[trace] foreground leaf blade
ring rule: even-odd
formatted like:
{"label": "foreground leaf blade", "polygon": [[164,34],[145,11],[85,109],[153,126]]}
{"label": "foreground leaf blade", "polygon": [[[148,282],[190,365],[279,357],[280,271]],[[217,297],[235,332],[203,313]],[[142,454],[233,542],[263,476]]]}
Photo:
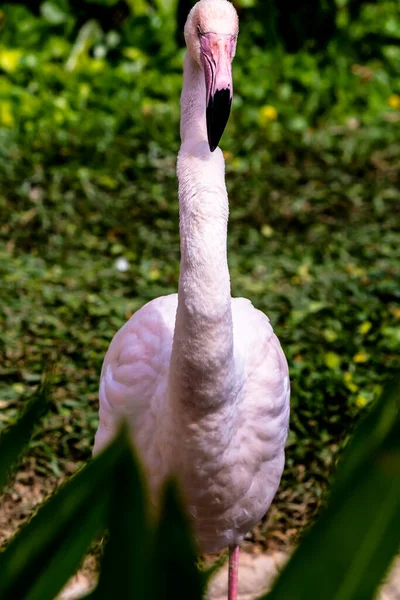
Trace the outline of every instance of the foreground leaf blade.
{"label": "foreground leaf blade", "polygon": [[104,494],[92,499],[79,513],[79,520],[83,526],[66,528],[61,539],[57,540],[57,544],[53,544],[53,551],[49,553],[48,560],[43,566],[32,586],[26,594],[23,600],[41,600],[53,598],[58,594],[71,576],[75,573],[89,549],[92,540],[104,529],[108,507],[108,496]]}
{"label": "foreground leaf blade", "polygon": [[[109,526],[109,539],[106,547],[98,586],[93,595],[94,600],[108,600],[112,597],[140,600],[149,599],[147,579],[147,570],[149,566],[150,530],[146,508],[147,504],[147,497],[138,464],[134,459],[132,453],[127,452],[115,467],[113,475],[108,482],[111,492],[111,499],[108,518]],[[127,436],[126,431],[123,435]]]}
{"label": "foreground leaf blade", "polygon": [[39,389],[34,397],[30,400],[26,409],[15,425],[1,435],[0,440],[0,490],[4,487],[9,477],[13,467],[18,460],[23,450],[28,443],[37,424],[40,418],[45,411],[48,405],[48,384],[45,382]]}
{"label": "foreground leaf blade", "polygon": [[[384,434],[375,437],[376,443],[370,445],[370,453],[360,452],[357,462],[352,460],[351,470],[345,464],[352,447],[361,448],[362,440],[371,434],[371,420],[367,418],[358,429],[354,443],[350,444],[343,458],[344,475],[339,474],[339,482],[323,515],[305,538],[270,593],[262,598],[268,599],[305,600],[317,599],[332,600],[370,600],[399,548],[400,514],[400,418],[397,406],[399,398],[399,385],[395,385],[382,398],[374,412],[377,428],[385,422]],[[389,423],[381,417],[390,414]],[[388,413],[387,405],[391,407]]]}
{"label": "foreground leaf blade", "polygon": [[196,560],[197,554],[194,539],[191,534],[191,528],[181,503],[178,489],[174,482],[169,482],[165,488],[163,505],[160,519],[156,535],[154,551],[153,568],[157,575],[157,579],[153,581],[153,595],[148,596],[153,600],[200,600],[204,597],[205,586],[207,579],[197,568]]}
{"label": "foreground leaf blade", "polygon": [[110,498],[108,480],[115,466],[128,450],[124,439],[119,437],[100,455],[66,484],[39,510],[37,514],[16,536],[0,556],[0,599],[21,598],[25,600],[52,600],[75,571],[93,539],[107,524],[108,506]]}

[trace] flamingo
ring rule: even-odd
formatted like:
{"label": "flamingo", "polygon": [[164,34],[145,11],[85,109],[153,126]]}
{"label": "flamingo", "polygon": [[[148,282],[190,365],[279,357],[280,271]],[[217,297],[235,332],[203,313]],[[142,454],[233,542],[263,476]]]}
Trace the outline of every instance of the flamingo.
{"label": "flamingo", "polygon": [[217,147],[228,120],[232,98],[232,65],[238,33],[238,16],[230,0],[201,0],[190,10],[184,30],[187,51],[184,63],[184,81],[181,99],[181,144],[177,166],[179,190],[181,255],[178,293],[154,299],[138,310],[113,338],[103,363],[99,394],[99,427],[95,439],[94,454],[98,453],[113,437],[122,417],[127,421],[148,478],[152,501],[156,506],[164,480],[173,474],[180,482],[200,550],[208,554],[229,546],[228,600],[237,600],[238,546],[246,534],[266,513],[278,488],[284,465],[284,448],[288,430],[290,383],[286,359],[268,318],[244,298],[231,298],[227,253],[228,200],[225,182],[223,152]]}

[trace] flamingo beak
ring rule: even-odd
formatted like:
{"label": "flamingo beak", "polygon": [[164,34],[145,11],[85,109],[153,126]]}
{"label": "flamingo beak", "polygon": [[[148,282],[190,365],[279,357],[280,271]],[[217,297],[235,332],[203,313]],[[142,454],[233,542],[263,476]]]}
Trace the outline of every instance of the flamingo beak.
{"label": "flamingo beak", "polygon": [[206,94],[206,116],[208,140],[210,151],[213,152],[217,147],[226,126],[230,113],[233,92],[232,71],[231,65],[235,49],[236,40],[234,36],[212,33],[200,34],[201,56],[205,76]]}

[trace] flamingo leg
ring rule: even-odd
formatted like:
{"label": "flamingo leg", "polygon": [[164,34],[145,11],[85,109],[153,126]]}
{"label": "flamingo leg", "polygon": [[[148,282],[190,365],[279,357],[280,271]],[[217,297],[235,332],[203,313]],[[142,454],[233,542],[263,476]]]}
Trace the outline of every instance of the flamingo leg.
{"label": "flamingo leg", "polygon": [[237,600],[238,590],[238,567],[239,549],[239,545],[229,546],[229,558],[228,581],[228,600]]}

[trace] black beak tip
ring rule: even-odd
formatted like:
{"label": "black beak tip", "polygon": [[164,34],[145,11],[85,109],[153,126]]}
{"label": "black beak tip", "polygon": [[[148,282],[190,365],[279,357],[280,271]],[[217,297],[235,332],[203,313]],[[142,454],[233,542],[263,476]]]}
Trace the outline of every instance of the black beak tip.
{"label": "black beak tip", "polygon": [[232,100],[231,97],[231,93],[229,89],[225,89],[221,90],[217,90],[214,95],[210,97],[206,110],[207,130],[209,146],[211,153],[216,149],[221,138],[229,118]]}

